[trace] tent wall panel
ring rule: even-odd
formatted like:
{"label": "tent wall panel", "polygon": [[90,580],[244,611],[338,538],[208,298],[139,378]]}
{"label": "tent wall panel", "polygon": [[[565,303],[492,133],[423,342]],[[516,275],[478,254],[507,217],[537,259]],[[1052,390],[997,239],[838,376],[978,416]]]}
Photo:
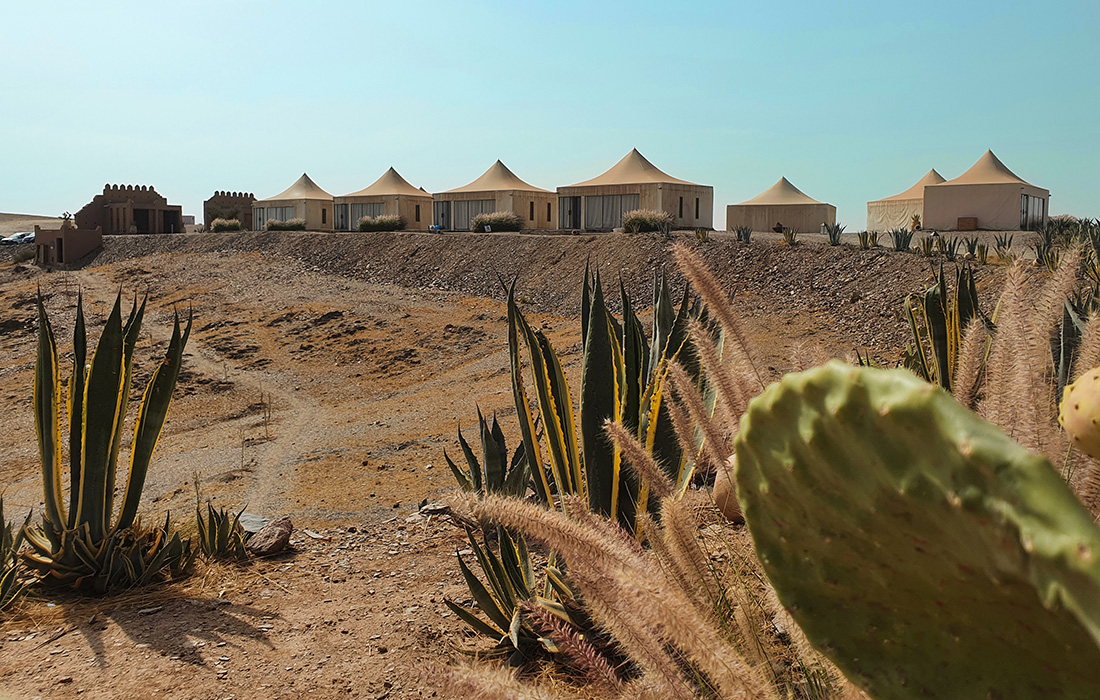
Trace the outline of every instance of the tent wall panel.
{"label": "tent wall panel", "polygon": [[[1049,191],[1032,186],[1013,183],[976,184],[956,184],[946,183],[925,188],[923,228],[937,230],[956,230],[958,218],[973,217],[977,219],[978,228],[984,230],[1021,230],[1021,196],[1026,195],[1045,201],[1049,198]],[[1045,205],[1042,211],[1048,211]]]}
{"label": "tent wall panel", "polygon": [[867,207],[867,214],[866,231],[886,232],[897,229],[909,230],[913,215],[921,215],[923,227],[924,199],[909,199],[895,200],[891,199],[868,202]]}
{"label": "tent wall panel", "polygon": [[733,231],[739,226],[749,226],[754,232],[769,231],[778,223],[803,233],[818,233],[822,223],[835,224],[836,208],[832,204],[816,203],[814,204],[782,204],[760,205],[736,204],[727,206],[726,230]]}

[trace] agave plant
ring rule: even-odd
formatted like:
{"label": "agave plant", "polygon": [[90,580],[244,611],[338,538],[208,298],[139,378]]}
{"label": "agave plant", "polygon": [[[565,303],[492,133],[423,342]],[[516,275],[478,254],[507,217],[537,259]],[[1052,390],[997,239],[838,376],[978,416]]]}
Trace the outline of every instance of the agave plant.
{"label": "agave plant", "polygon": [[914,345],[906,348],[903,365],[927,381],[938,384],[950,392],[964,333],[972,318],[981,319],[973,270],[967,266],[957,269],[954,289],[950,291],[941,265],[933,285],[921,295],[914,295],[905,301],[905,311],[913,337]]}
{"label": "agave plant", "polygon": [[942,237],[937,237],[935,243],[937,252],[943,255],[946,261],[953,262],[956,260],[961,241],[958,237],[953,237],[949,239]]}
{"label": "agave plant", "polygon": [[935,251],[935,243],[936,239],[930,236],[925,236],[919,240],[919,255],[922,257],[931,257]]}
{"label": "agave plant", "polygon": [[893,248],[897,252],[905,252],[909,251],[915,231],[903,229],[895,229],[888,232],[888,235],[891,237]]}
{"label": "agave plant", "polygon": [[738,241],[747,244],[751,243],[752,234],[753,232],[751,227],[745,226],[739,226],[735,228],[736,240]]}
{"label": "agave plant", "polygon": [[1006,259],[1010,256],[1014,237],[1013,234],[995,234],[995,252],[998,257],[1002,259]]}
{"label": "agave plant", "polygon": [[24,559],[46,582],[99,593],[141,585],[181,574],[194,558],[189,541],[172,532],[168,516],[161,527],[143,528],[136,515],[152,455],[164,424],[191,326],[190,316],[183,332],[177,315],[167,353],[147,383],[136,420],[122,502],[115,512],[116,472],[130,392],[132,360],[145,310],[145,300],[138,308],[137,300],[124,324],[118,295],[97,346],[89,359],[82,303],[78,298],[73,347],[73,368],[68,388],[68,424],[70,501],[67,508],[62,493],[61,411],[58,353],[52,328],[40,294],[38,301],[39,332],[34,387],[34,408],[44,486],[44,512],[41,526],[22,529],[32,550]]}
{"label": "agave plant", "polygon": [[861,231],[857,233],[858,241],[858,248],[861,250],[868,250],[879,245],[879,232],[875,231]]}
{"label": "agave plant", "polygon": [[790,227],[785,227],[782,232],[784,242],[787,246],[792,247],[798,245],[798,230]]}
{"label": "agave plant", "polygon": [[973,257],[977,254],[977,250],[980,240],[977,236],[963,238],[967,253]]}
{"label": "agave plant", "polygon": [[491,493],[520,497],[526,492],[530,479],[530,472],[522,442],[509,461],[505,438],[494,414],[491,424],[486,421],[479,408],[478,417],[482,457],[480,461],[459,430],[458,437],[467,465],[464,470],[452,461],[445,451],[444,458],[463,491],[474,493],[480,496]]}
{"label": "agave plant", "polygon": [[[0,496],[0,611],[5,609],[23,592],[24,584],[20,563],[19,554],[24,538],[22,528],[17,529],[5,519],[3,507],[3,498]],[[27,518],[23,525],[25,527],[29,522],[31,516],[29,512]]]}
{"label": "agave plant", "polygon": [[224,508],[216,509],[207,501],[207,513],[204,518],[200,508],[196,507],[199,546],[204,556],[209,559],[226,559],[243,560],[249,556],[245,546],[246,534],[239,520],[244,512],[243,508],[235,515]]}
{"label": "agave plant", "polygon": [[846,227],[842,224],[837,224],[825,224],[825,230],[828,240],[829,246],[837,246],[841,244],[841,237]]}

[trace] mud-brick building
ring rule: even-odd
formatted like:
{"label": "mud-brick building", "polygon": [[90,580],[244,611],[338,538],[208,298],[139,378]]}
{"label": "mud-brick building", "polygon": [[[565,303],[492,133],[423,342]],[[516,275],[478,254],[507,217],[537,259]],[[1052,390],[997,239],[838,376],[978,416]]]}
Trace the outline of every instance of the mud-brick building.
{"label": "mud-brick building", "polygon": [[75,228],[70,220],[65,220],[59,229],[43,229],[36,225],[34,229],[35,233],[35,263],[43,267],[62,266],[74,263],[102,246],[102,231],[98,227],[92,230]]}
{"label": "mud-brick building", "polygon": [[242,192],[215,191],[212,197],[205,201],[203,206],[204,226],[208,229],[213,221],[218,218],[230,220],[234,219],[238,220],[243,230],[251,230],[253,222],[253,205],[256,200],[254,194]]}
{"label": "mud-brick building", "polygon": [[626,156],[599,177],[557,189],[559,208],[558,221],[562,229],[582,229],[592,231],[610,231],[622,226],[623,214],[633,210],[642,209],[667,212],[673,216],[673,228],[700,228],[709,229],[713,227],[713,187],[674,178],[658,168],[633,148]]}
{"label": "mud-brick building", "polygon": [[182,233],[184,229],[181,206],[171,204],[151,186],[139,185],[108,185],[75,215],[74,219],[76,227],[83,230],[92,230],[98,227],[107,235],[132,233],[149,234]]}

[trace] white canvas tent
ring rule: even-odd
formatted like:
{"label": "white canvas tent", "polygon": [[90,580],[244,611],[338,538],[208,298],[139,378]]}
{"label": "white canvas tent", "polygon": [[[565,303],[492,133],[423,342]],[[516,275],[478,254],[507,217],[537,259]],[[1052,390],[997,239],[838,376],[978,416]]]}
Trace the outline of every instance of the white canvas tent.
{"label": "white canvas tent", "polygon": [[262,230],[268,220],[285,221],[297,218],[304,219],[307,231],[332,231],[333,225],[329,210],[332,208],[333,196],[318,186],[307,174],[303,174],[290,188],[275,196],[255,201],[253,205],[254,230]]}
{"label": "white canvas tent", "polygon": [[655,166],[636,150],[632,150],[607,171],[595,178],[558,189],[559,203],[559,223],[562,228],[601,231],[612,230],[622,225],[623,213],[640,208],[666,212],[674,216],[673,228],[713,228],[713,188],[672,177]]}
{"label": "white canvas tent", "polygon": [[926,186],[924,208],[924,228],[935,230],[959,230],[963,223],[973,223],[980,230],[1010,230],[1033,229],[1047,222],[1049,191],[1035,186],[1021,179],[1005,166],[991,151],[987,151],[970,169],[956,179]]}
{"label": "white canvas tent", "polygon": [[404,216],[408,229],[426,229],[432,205],[432,195],[408,183],[392,166],[371,185],[361,190],[334,198],[335,224],[337,230],[357,230],[359,220],[363,217],[377,217],[383,215],[399,215]]}
{"label": "white canvas tent", "polygon": [[902,193],[867,203],[867,231],[885,232],[897,229],[908,229],[914,215],[921,216],[923,226],[925,185],[942,183],[946,180],[935,169],[931,169],[923,178]]}
{"label": "white canvas tent", "polygon": [[520,216],[526,229],[556,229],[557,194],[534,186],[519,178],[498,159],[483,175],[467,185],[433,195],[433,222],[444,230],[469,230],[472,219],[479,214],[486,214],[499,211],[513,212]]}
{"label": "white canvas tent", "polygon": [[756,197],[741,203],[727,206],[727,230],[732,231],[741,226],[748,226],[754,231],[769,231],[778,224],[800,232],[819,232],[822,223],[835,224],[836,212],[835,206],[815,200],[802,192],[783,177],[770,188]]}

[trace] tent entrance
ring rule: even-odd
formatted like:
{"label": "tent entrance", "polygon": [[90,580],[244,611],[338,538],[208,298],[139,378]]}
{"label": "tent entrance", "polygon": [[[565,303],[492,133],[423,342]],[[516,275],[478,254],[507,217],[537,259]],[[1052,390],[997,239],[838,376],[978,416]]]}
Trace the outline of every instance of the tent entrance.
{"label": "tent entrance", "polygon": [[559,228],[566,229],[581,229],[581,197],[576,196],[572,197],[559,197]]}
{"label": "tent entrance", "polygon": [[433,218],[435,225],[444,230],[451,230],[451,201],[437,201],[433,203]]}

